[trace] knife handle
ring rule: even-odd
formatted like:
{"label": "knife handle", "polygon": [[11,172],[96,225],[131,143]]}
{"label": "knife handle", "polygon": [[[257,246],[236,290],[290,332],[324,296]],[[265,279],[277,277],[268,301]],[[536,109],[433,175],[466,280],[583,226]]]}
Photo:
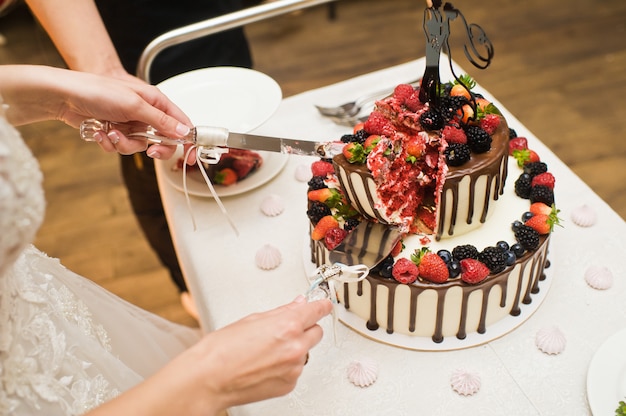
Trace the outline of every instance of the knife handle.
{"label": "knife handle", "polygon": [[98,132],[108,133],[112,129],[118,130],[127,137],[133,139],[143,139],[156,144],[172,145],[176,145],[189,143],[196,144],[196,129],[194,128],[184,137],[179,139],[167,137],[158,134],[156,130],[150,126],[142,123],[134,122],[130,122],[120,123],[103,120],[93,119],[85,119],[80,126],[80,137],[87,142],[96,141],[94,135]]}

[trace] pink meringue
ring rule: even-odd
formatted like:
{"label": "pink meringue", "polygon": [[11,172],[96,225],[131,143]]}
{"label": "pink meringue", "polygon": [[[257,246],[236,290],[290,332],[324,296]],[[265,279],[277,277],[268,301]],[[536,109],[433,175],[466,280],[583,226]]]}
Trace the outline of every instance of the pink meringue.
{"label": "pink meringue", "polygon": [[352,361],[347,368],[347,375],[350,382],[359,387],[367,387],[373,384],[377,380],[378,374],[378,365],[372,359],[366,358],[362,358],[364,359]]}
{"label": "pink meringue", "polygon": [[543,352],[547,354],[554,355],[559,354],[564,351],[566,344],[565,336],[561,330],[555,326],[544,328],[537,332],[535,340],[536,346]]}
{"label": "pink meringue", "polygon": [[265,270],[269,270],[277,268],[281,264],[282,260],[282,256],[279,250],[275,247],[269,244],[266,244],[258,250],[255,257],[255,261],[258,268]]}
{"label": "pink meringue", "polygon": [[474,394],[478,392],[481,386],[481,380],[479,376],[475,373],[471,372],[461,369],[457,369],[452,375],[451,379],[451,383],[452,389],[461,395],[465,396],[469,396]]}
{"label": "pink meringue", "polygon": [[603,266],[599,266],[591,265],[586,271],[584,275],[585,280],[588,285],[593,288],[599,290],[605,290],[611,288],[613,284],[613,276],[611,272],[607,267]]}

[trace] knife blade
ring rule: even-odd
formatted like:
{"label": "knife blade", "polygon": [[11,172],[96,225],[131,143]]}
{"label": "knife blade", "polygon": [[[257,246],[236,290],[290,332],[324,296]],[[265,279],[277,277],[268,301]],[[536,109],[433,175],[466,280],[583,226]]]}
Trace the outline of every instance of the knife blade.
{"label": "knife blade", "polygon": [[205,126],[196,126],[195,144],[202,146],[219,146],[242,149],[266,151],[288,154],[299,155],[309,155],[330,158],[341,152],[345,143],[337,142],[317,142],[251,134],[231,132],[224,128]]}
{"label": "knife blade", "polygon": [[133,122],[119,123],[94,119],[89,119],[82,122],[80,128],[80,137],[86,141],[95,141],[95,133],[100,132],[108,133],[111,129],[120,130],[126,137],[131,138],[147,140],[153,143],[168,145],[176,145],[190,143],[195,145],[209,147],[213,146],[272,152],[297,155],[308,155],[329,158],[341,153],[344,145],[342,142],[318,142],[231,132],[227,128],[208,126],[195,126],[186,137],[178,139],[162,136],[152,127]]}

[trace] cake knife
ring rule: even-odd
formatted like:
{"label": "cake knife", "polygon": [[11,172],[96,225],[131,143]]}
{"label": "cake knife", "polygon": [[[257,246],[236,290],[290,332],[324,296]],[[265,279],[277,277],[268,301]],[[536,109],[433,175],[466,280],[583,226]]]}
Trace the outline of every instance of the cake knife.
{"label": "cake knife", "polygon": [[153,128],[144,124],[131,122],[119,123],[94,119],[87,119],[80,124],[80,137],[86,141],[95,141],[94,136],[96,132],[107,132],[112,129],[120,130],[127,138],[139,138],[147,140],[153,143],[168,145],[191,144],[207,147],[224,147],[300,155],[308,155],[329,158],[341,153],[344,143],[340,142],[317,142],[231,132],[227,128],[207,126],[197,126],[191,129],[188,135],[179,139],[162,136]]}

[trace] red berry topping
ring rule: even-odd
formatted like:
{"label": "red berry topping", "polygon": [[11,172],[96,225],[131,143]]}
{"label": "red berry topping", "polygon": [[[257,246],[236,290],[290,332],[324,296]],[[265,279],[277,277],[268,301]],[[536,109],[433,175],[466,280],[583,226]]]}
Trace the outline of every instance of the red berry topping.
{"label": "red berry topping", "polygon": [[467,137],[463,129],[453,126],[449,125],[443,128],[442,135],[443,139],[448,143],[456,143],[467,144]]}
{"label": "red berry topping", "polygon": [[531,186],[538,186],[540,185],[545,186],[551,189],[554,189],[555,183],[555,177],[549,172],[544,172],[534,176],[531,182]]}
{"label": "red berry topping", "polygon": [[394,265],[392,270],[392,274],[395,280],[403,284],[409,284],[414,282],[417,278],[419,273],[417,265],[410,260],[405,258],[400,258]]}
{"label": "red berry topping", "polygon": [[311,233],[311,238],[316,241],[320,240],[325,238],[327,232],[331,229],[340,227],[338,222],[332,215],[328,215],[320,219]]}
{"label": "red berry topping", "polygon": [[330,250],[334,250],[344,239],[348,232],[343,229],[336,227],[327,230],[324,237],[326,247]]}
{"label": "red berry topping", "polygon": [[500,123],[500,117],[495,114],[486,114],[485,117],[480,120],[480,127],[484,129],[489,135],[493,135],[495,132]]}
{"label": "red berry topping", "polygon": [[374,110],[370,115],[367,120],[364,124],[364,130],[371,135],[373,134],[378,135],[384,135],[389,137],[393,136],[394,128],[391,123],[381,112]]}
{"label": "red berry topping", "polygon": [[215,183],[225,186],[231,185],[237,182],[238,178],[237,173],[233,169],[229,168],[224,168],[216,173],[214,177]]}
{"label": "red berry topping", "polygon": [[527,140],[525,137],[515,137],[509,141],[509,155],[513,157],[513,152],[516,150],[524,150],[528,149],[528,145]]}
{"label": "red berry topping", "polygon": [[415,90],[412,85],[408,84],[400,84],[395,87],[393,95],[396,99],[402,103],[403,103],[413,95],[414,95],[415,91]]}
{"label": "red berry topping", "polygon": [[325,176],[334,174],[334,168],[331,162],[323,161],[323,160],[319,160],[312,163],[311,169],[313,176],[321,176],[325,177]]}
{"label": "red berry topping", "polygon": [[482,281],[489,275],[490,271],[488,267],[483,263],[478,260],[470,258],[467,258],[460,261],[461,269],[461,280],[469,284],[476,284]]}
{"label": "red berry topping", "polygon": [[420,252],[413,256],[413,261],[417,260],[419,273],[420,278],[436,283],[442,283],[448,280],[449,272],[447,265],[440,256],[432,252],[430,252],[428,248],[423,248]]}

